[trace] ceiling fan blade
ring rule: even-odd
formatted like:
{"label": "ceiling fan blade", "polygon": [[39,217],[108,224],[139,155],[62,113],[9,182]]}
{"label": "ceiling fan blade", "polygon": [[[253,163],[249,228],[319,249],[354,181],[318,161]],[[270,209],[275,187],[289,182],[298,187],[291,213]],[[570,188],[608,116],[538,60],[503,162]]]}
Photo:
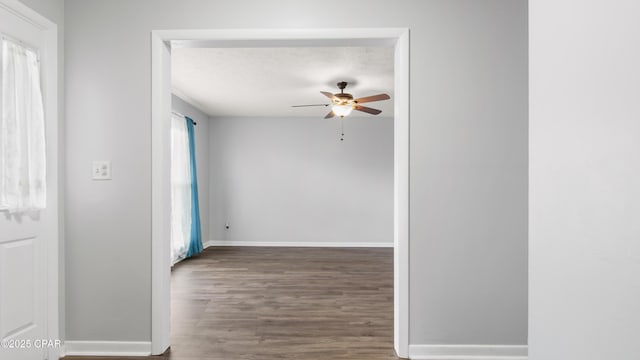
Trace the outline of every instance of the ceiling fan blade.
{"label": "ceiling fan blade", "polygon": [[391,99],[390,98],[390,96],[386,94],[377,94],[379,95],[375,95],[361,98],[355,100],[356,103],[362,103],[378,101]]}
{"label": "ceiling fan blade", "polygon": [[335,116],[335,112],[334,114],[333,110],[329,112],[324,118],[327,119],[332,118]]}
{"label": "ceiling fan blade", "polygon": [[353,107],[356,110],[368,113],[373,115],[377,115],[381,113],[382,111],[380,110],[367,107],[359,105],[357,105]]}
{"label": "ceiling fan blade", "polygon": [[333,94],[329,92],[321,91],[321,93],[333,101],[335,97],[334,94]]}
{"label": "ceiling fan blade", "polygon": [[307,107],[320,106],[324,106],[326,107],[330,105],[328,104],[310,104],[306,105],[294,105],[290,107]]}

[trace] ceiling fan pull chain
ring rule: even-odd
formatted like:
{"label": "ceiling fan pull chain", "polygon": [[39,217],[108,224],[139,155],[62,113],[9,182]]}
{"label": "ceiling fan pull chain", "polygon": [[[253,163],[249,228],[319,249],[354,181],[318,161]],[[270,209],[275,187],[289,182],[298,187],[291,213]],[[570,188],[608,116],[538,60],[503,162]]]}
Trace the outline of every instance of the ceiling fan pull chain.
{"label": "ceiling fan pull chain", "polygon": [[343,141],[344,139],[344,119],[342,116],[340,120],[341,124],[341,136],[340,141]]}

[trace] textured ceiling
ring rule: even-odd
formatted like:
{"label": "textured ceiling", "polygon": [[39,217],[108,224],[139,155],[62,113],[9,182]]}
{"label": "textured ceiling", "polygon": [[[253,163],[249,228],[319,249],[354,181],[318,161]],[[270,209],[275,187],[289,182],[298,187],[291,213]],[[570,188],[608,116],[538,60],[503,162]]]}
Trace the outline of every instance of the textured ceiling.
{"label": "textured ceiling", "polygon": [[[323,117],[330,109],[325,107],[291,108],[291,105],[329,103],[319,91],[340,92],[335,83],[341,81],[350,82],[345,92],[353,94],[355,98],[384,93],[391,95],[391,100],[370,103],[366,105],[383,111],[379,116],[393,116],[393,66],[394,56],[392,47],[280,47],[276,48],[177,48],[172,50],[172,87],[175,94],[211,116],[312,116]],[[355,111],[350,115],[368,117],[373,116]]]}

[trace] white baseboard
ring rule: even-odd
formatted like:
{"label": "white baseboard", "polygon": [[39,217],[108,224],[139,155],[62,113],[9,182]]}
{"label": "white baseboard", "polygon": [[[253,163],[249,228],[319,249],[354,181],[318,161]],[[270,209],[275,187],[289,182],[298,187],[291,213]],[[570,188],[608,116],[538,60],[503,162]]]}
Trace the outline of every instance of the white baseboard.
{"label": "white baseboard", "polygon": [[66,356],[147,356],[151,355],[151,342],[131,342],[109,341],[65,341],[62,353]]}
{"label": "white baseboard", "polygon": [[203,243],[203,247],[206,248],[213,246],[242,246],[265,247],[393,247],[394,243],[364,242],[265,242],[243,241],[210,240]]}
{"label": "white baseboard", "polygon": [[409,358],[413,360],[526,360],[528,357],[528,347],[525,345],[409,345]]}

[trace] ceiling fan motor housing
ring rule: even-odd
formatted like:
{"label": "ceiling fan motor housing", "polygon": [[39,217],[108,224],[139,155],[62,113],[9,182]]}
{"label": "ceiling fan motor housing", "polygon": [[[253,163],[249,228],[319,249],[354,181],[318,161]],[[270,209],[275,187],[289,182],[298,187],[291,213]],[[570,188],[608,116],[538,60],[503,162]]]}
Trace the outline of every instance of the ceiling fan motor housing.
{"label": "ceiling fan motor housing", "polygon": [[353,103],[353,98],[352,94],[344,93],[336,93],[338,94],[334,94],[334,98],[333,100],[334,104],[340,105],[351,104]]}

